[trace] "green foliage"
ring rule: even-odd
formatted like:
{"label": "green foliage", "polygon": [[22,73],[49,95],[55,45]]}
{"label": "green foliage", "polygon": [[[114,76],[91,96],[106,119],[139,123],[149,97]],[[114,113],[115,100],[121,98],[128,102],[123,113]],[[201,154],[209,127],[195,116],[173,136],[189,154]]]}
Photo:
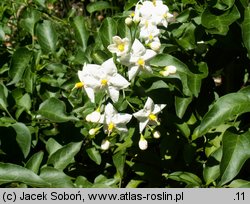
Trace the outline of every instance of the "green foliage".
{"label": "green foliage", "polygon": [[[126,187],[130,188],[145,187],[250,187],[250,179],[248,174],[250,151],[250,122],[249,118],[250,88],[249,84],[250,64],[249,56],[250,50],[250,15],[249,0],[228,0],[198,1],[188,0],[164,1],[173,17],[167,19],[167,25],[159,24],[160,34],[157,34],[161,45],[159,49],[140,37],[142,27],[133,16],[137,0],[121,1],[107,0],[103,1],[20,0],[0,2],[0,159],[0,187],[71,187],[89,188],[94,187]],[[138,58],[135,63],[139,68],[133,79],[129,80],[128,73],[132,68],[133,59],[122,58],[115,53],[111,53],[110,45],[114,43],[114,36],[128,39],[128,53],[133,49],[134,58],[144,54],[133,48],[134,39],[139,39],[148,50],[155,48],[156,55],[148,60]],[[95,101],[90,100],[89,84],[82,81],[79,76],[82,70],[91,64],[93,70],[88,70],[87,76],[92,76],[96,66],[107,62],[111,58],[117,68],[117,73],[112,72],[111,89],[106,78],[99,80],[103,86],[94,88]],[[108,122],[110,118],[100,119],[98,114],[111,113],[106,108],[109,103],[120,115],[112,122]],[[149,97],[153,100],[152,109],[147,117],[132,115],[142,109],[146,112],[145,104]],[[145,119],[150,121],[141,132],[139,124]],[[125,43],[115,48],[121,51],[126,49]],[[121,86],[123,78],[129,81],[127,85]],[[119,93],[118,99],[114,100],[117,88]],[[149,65],[153,72],[146,71]],[[105,75],[105,70],[97,75]],[[88,116],[94,112],[95,117]]]}

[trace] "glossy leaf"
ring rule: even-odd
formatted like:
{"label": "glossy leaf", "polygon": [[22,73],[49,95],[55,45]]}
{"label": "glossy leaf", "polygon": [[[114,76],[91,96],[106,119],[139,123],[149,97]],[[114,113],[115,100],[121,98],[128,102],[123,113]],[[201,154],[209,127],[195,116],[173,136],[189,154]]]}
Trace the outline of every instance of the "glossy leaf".
{"label": "glossy leaf", "polygon": [[238,19],[240,18],[240,14],[236,6],[233,6],[232,8],[226,11],[222,14],[220,15],[216,15],[212,13],[211,13],[209,9],[207,9],[202,13],[201,20],[202,25],[207,28],[210,33],[213,34],[217,34],[226,35],[229,29],[229,26]]}
{"label": "glossy leaf", "polygon": [[29,162],[27,162],[25,167],[30,170],[37,174],[38,174],[40,167],[41,164],[44,156],[44,152],[40,151],[38,152],[33,155],[32,156],[28,161]]}
{"label": "glossy leaf", "polygon": [[21,166],[14,164],[4,163],[0,163],[0,184],[3,184],[15,182],[21,182],[33,187],[49,187],[49,184],[36,174],[32,171]]}
{"label": "glossy leaf", "polygon": [[250,98],[245,95],[245,94],[239,92],[237,93],[233,93],[223,96],[217,100],[203,118],[200,125],[196,128],[192,137],[194,139],[201,136],[205,134],[211,129],[217,126],[218,126],[227,120],[231,119],[236,116],[246,112],[250,112],[250,108],[249,104],[250,102]]}
{"label": "glossy leaf", "polygon": [[126,158],[126,154],[125,151],[120,151],[118,152],[115,154],[114,154],[112,158],[113,158],[113,161],[117,171],[121,179],[124,173],[124,167]]}
{"label": "glossy leaf", "polygon": [[52,121],[55,122],[60,122],[75,121],[78,119],[73,116],[68,116],[66,112],[66,107],[64,103],[58,99],[54,97],[51,97],[42,103],[39,108],[38,113],[40,114],[47,119]]}
{"label": "glossy leaf", "polygon": [[223,150],[222,159],[220,165],[220,169],[221,179],[218,185],[221,186],[232,180],[239,172],[247,159],[250,158],[250,133],[249,131],[242,134],[238,134],[233,132],[229,130],[228,130],[224,133],[222,143],[222,152]]}
{"label": "glossy leaf", "polygon": [[50,185],[50,188],[70,188],[74,187],[73,182],[72,184],[71,178],[62,171],[60,170],[58,170],[52,167],[45,167],[41,169],[40,177]]}
{"label": "glossy leaf", "polygon": [[248,51],[248,57],[250,57],[250,41],[249,37],[250,33],[250,7],[246,7],[248,8],[245,8],[244,15],[244,19],[242,23],[242,36],[244,45]]}
{"label": "glossy leaf", "polygon": [[86,149],[86,151],[91,160],[93,160],[96,164],[100,165],[101,163],[101,156],[99,152],[95,147],[91,147],[91,148]]}
{"label": "glossy leaf", "polygon": [[7,110],[8,102],[7,104],[8,90],[1,82],[0,84],[0,108],[4,110]]}
{"label": "glossy leaf", "polygon": [[78,16],[74,18],[73,23],[75,31],[76,39],[76,40],[81,47],[83,51],[85,51],[87,47],[88,37],[89,39],[89,33],[87,29],[85,20],[83,16]]}
{"label": "glossy leaf", "polygon": [[12,125],[12,126],[16,132],[16,140],[25,158],[27,157],[30,151],[31,145],[31,135],[30,131],[26,125],[22,123],[18,122]]}
{"label": "glossy leaf", "polygon": [[167,175],[164,175],[166,178],[182,182],[186,183],[189,187],[193,186],[191,187],[197,187],[201,186],[202,182],[200,178],[194,174],[189,172],[177,171],[179,172],[175,172]]}
{"label": "glossy leaf", "polygon": [[48,165],[51,164],[56,168],[56,169],[61,170],[65,169],[69,164],[74,162],[74,157],[80,150],[82,143],[83,142],[74,143],[72,142],[68,144],[59,149],[50,156],[47,163]]}
{"label": "glossy leaf", "polygon": [[89,3],[86,8],[89,13],[94,13],[92,12],[100,11],[106,9],[112,8],[112,7],[109,2],[103,1],[96,1],[98,2]]}
{"label": "glossy leaf", "polygon": [[219,1],[218,0],[214,6],[214,8],[220,9],[221,10],[225,10],[229,9],[234,5],[235,1],[236,0],[221,0],[223,1],[220,0]]}
{"label": "glossy leaf", "polygon": [[103,22],[99,30],[99,34],[102,41],[104,47],[107,48],[108,46],[109,45],[113,43],[112,38],[116,35],[117,31],[117,26],[116,22],[113,18],[107,17]]}
{"label": "glossy leaf", "polygon": [[58,38],[57,33],[54,26],[52,22],[48,20],[44,20],[43,22],[37,25],[36,30],[36,35],[39,43],[44,53],[46,54],[51,53],[49,52],[55,53],[56,50],[56,46]]}
{"label": "glossy leaf", "polygon": [[77,188],[91,188],[93,184],[87,180],[87,178],[82,176],[78,176],[76,179],[75,183],[74,181],[74,186],[75,184]]}
{"label": "glossy leaf", "polygon": [[248,181],[240,179],[235,179],[237,180],[233,180],[228,186],[228,187],[233,188],[250,188],[250,181]]}
{"label": "glossy leaf", "polygon": [[32,52],[27,49],[28,48],[22,47],[15,51],[12,57],[11,64],[9,71],[9,75],[12,80],[12,81],[7,84],[10,85],[11,85],[16,83],[20,81],[22,78],[25,71],[25,70],[29,68],[29,64],[32,57]]}
{"label": "glossy leaf", "polygon": [[49,156],[51,155],[58,150],[62,148],[62,144],[61,146],[55,139],[51,138],[46,142],[46,149],[49,154]]}

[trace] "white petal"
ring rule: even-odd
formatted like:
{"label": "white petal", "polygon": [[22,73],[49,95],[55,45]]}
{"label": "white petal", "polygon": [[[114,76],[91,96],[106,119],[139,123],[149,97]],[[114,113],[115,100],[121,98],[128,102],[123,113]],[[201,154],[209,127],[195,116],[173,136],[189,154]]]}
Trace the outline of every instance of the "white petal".
{"label": "white petal", "polygon": [[134,55],[139,55],[139,56],[145,53],[146,49],[141,42],[137,39],[135,39],[133,45],[132,46],[132,50]]}
{"label": "white petal", "polygon": [[149,119],[146,120],[142,121],[139,123],[140,134],[141,132],[142,134],[142,132],[145,128],[149,121]]}
{"label": "white petal", "polygon": [[146,60],[149,60],[154,57],[157,53],[154,51],[149,49],[148,48],[143,56],[143,58],[146,62]]}
{"label": "white petal", "polygon": [[115,44],[121,44],[122,43],[122,39],[118,36],[114,36],[112,39]]}
{"label": "white petal", "polygon": [[149,114],[150,114],[150,111],[144,110],[146,109],[142,109],[137,112],[132,115],[140,121],[143,121],[147,119]]}
{"label": "white petal", "polygon": [[86,90],[87,95],[92,103],[95,103],[95,99],[94,90],[91,88],[85,87],[85,92]]}
{"label": "white petal", "polygon": [[126,126],[124,125],[117,125],[116,128],[119,132],[126,133],[128,130]]}
{"label": "white petal", "polygon": [[153,109],[152,113],[155,114],[159,113],[162,109],[166,107],[166,104],[156,104],[154,107],[154,111]]}
{"label": "white petal", "polygon": [[101,65],[104,70],[104,72],[108,74],[108,75],[112,75],[116,73],[117,73],[117,69],[115,64],[113,60],[113,58],[111,58],[107,60]]}
{"label": "white petal", "polygon": [[153,101],[149,96],[145,104],[144,109],[151,112],[154,110],[154,106],[155,106]]}
{"label": "white petal", "polygon": [[121,113],[119,114],[117,114],[116,121],[113,122],[116,124],[126,124],[131,120],[132,116],[131,114]]}
{"label": "white petal", "polygon": [[118,90],[122,89],[127,88],[130,84],[124,77],[119,74],[116,74],[111,78],[109,80],[110,85],[116,87]]}
{"label": "white petal", "polygon": [[108,87],[108,94],[113,102],[116,103],[118,101],[119,97],[119,91],[113,87]]}
{"label": "white petal", "polygon": [[107,47],[110,52],[112,53],[116,53],[120,50],[118,50],[116,45],[114,44],[112,44]]}
{"label": "white petal", "polygon": [[140,70],[138,66],[131,66],[133,67],[129,67],[128,70],[128,76],[129,80],[130,80],[134,79],[136,75],[137,75]]}
{"label": "white petal", "polygon": [[145,65],[144,67],[144,71],[145,70],[151,73],[153,72],[150,66],[149,65]]}
{"label": "white petal", "polygon": [[108,103],[105,108],[105,116],[111,117],[112,118],[116,113],[117,115],[117,112],[111,103]]}

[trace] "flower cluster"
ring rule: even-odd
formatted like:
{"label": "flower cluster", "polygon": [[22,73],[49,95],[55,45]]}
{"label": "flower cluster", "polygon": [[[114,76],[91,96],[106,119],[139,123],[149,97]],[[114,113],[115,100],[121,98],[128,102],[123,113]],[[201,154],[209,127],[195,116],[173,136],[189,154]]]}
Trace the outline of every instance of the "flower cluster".
{"label": "flower cluster", "polygon": [[[113,43],[108,46],[107,49],[117,57],[111,58],[100,65],[92,64],[85,64],[82,70],[77,72],[80,82],[75,85],[75,88],[83,88],[92,103],[96,103],[96,94],[102,92],[114,103],[118,102],[120,95],[120,91],[130,87],[130,82],[143,72],[154,73],[149,63],[149,61],[159,52],[161,45],[159,37],[162,31],[157,27],[162,26],[167,27],[169,19],[172,17],[167,6],[160,0],[154,0],[152,1],[140,1],[136,4],[135,10],[125,21],[129,27],[133,22],[139,31],[138,38],[122,38],[118,36],[113,37]],[[154,138],[159,138],[161,134],[157,131],[155,131],[150,127],[159,125],[158,115],[166,105],[164,104],[154,104],[153,100],[148,97],[143,109],[137,111],[131,114],[125,113],[118,113],[111,102],[104,106],[101,103],[95,111],[86,116],[86,121],[97,124],[97,126],[89,130],[89,135],[93,136],[97,134],[102,127],[107,136],[102,142],[100,149],[107,150],[111,144],[109,139],[112,135],[126,133],[128,130],[126,126],[130,121],[133,115],[139,122],[140,137],[139,144],[140,149],[144,150],[148,147],[147,140],[143,137],[143,132],[147,126],[152,130]],[[125,67],[127,67],[127,74],[128,80],[118,72],[115,62],[118,62]],[[163,76],[176,73],[176,69],[174,66],[170,65],[160,72]]]}

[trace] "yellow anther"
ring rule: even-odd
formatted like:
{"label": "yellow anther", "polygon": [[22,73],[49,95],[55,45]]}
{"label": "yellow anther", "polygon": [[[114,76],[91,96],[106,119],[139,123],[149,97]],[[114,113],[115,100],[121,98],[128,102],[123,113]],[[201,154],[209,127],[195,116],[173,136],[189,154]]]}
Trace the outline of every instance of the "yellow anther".
{"label": "yellow anther", "polygon": [[148,117],[151,121],[157,121],[157,116],[155,114],[151,113]]}
{"label": "yellow anther", "polygon": [[129,15],[132,17],[136,16],[135,15],[135,13],[133,12]]}
{"label": "yellow anther", "polygon": [[151,40],[154,38],[152,34],[150,34],[149,37],[150,41]]}
{"label": "yellow anther", "polygon": [[117,47],[120,52],[123,52],[125,48],[124,43],[122,43],[117,46]]}
{"label": "yellow anther", "polygon": [[112,132],[115,126],[113,122],[110,122],[108,125],[108,131],[111,132]]}
{"label": "yellow anther", "polygon": [[101,81],[101,85],[104,86],[106,86],[108,82],[108,80],[106,79],[102,79]]}
{"label": "yellow anther", "polygon": [[84,84],[83,82],[79,82],[75,84],[75,88],[81,88],[85,85]]}
{"label": "yellow anther", "polygon": [[153,0],[152,2],[155,7],[156,5],[156,0]]}
{"label": "yellow anther", "polygon": [[140,67],[144,67],[145,63],[144,59],[140,59],[142,58],[138,59],[138,61],[137,62]]}

